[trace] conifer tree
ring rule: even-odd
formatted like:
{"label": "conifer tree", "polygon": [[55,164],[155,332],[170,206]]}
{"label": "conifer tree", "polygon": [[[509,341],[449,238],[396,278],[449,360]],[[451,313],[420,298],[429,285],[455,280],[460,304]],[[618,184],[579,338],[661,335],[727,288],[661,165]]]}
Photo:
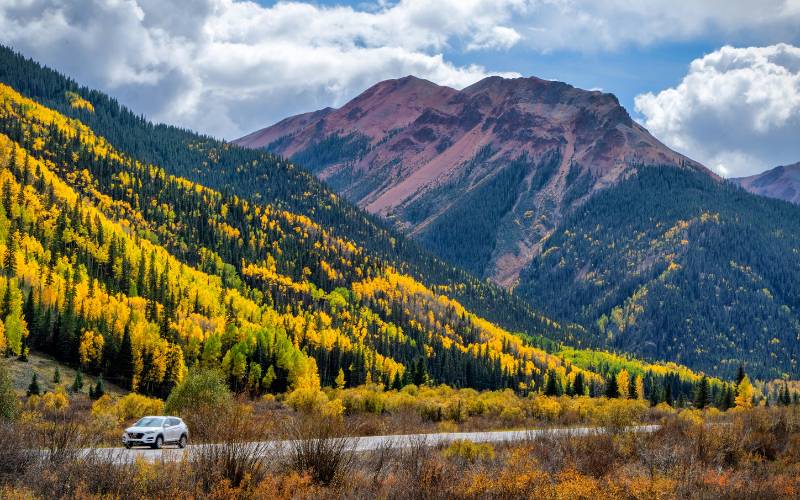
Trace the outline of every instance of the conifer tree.
{"label": "conifer tree", "polygon": [[102,376],[100,376],[93,390],[90,387],[90,399],[96,400],[100,398],[105,394],[104,383]]}
{"label": "conifer tree", "polygon": [[616,398],[620,397],[620,394],[618,388],[617,382],[617,378],[616,374],[611,374],[608,378],[606,384],[606,389],[605,396],[611,398]]}
{"label": "conifer tree", "polygon": [[36,395],[41,395],[41,389],[39,385],[36,372],[34,372],[30,383],[27,389],[27,396]]}
{"label": "conifer tree", "polygon": [[128,388],[132,388],[132,382],[134,371],[134,355],[130,332],[130,323],[126,323],[124,329],[118,357],[117,368],[120,382],[123,387]]}
{"label": "conifer tree", "polygon": [[703,376],[697,385],[695,390],[694,405],[696,408],[701,409],[705,408],[711,404],[711,398],[709,381],[707,376]]}
{"label": "conifer tree", "polygon": [[56,366],[53,377],[52,382],[56,385],[60,384],[61,382],[61,376],[60,371],[58,366]]}
{"label": "conifer tree", "polygon": [[6,242],[6,251],[4,255],[3,266],[4,273],[6,277],[10,278],[16,275],[17,268],[16,255],[17,246],[16,243],[16,237],[13,231],[9,231]]}
{"label": "conifer tree", "polygon": [[584,377],[582,372],[578,372],[575,377],[575,379],[572,390],[573,394],[577,396],[584,396],[586,391],[585,386]]}
{"label": "conifer tree", "polygon": [[740,363],[737,372],[736,381],[737,387],[742,381],[746,375],[744,367],[744,365]]}
{"label": "conifer tree", "polygon": [[83,377],[82,373],[80,369],[78,369],[72,386],[71,388],[73,393],[78,393],[82,392],[84,384]]}

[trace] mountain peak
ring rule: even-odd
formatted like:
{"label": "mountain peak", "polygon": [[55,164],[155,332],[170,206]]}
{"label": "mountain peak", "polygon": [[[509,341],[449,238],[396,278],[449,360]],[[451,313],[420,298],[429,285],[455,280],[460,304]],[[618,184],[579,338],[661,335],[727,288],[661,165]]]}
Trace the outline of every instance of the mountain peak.
{"label": "mountain peak", "polygon": [[[474,272],[511,286],[522,267],[535,255],[543,240],[568,210],[607,186],[613,185],[643,165],[669,165],[700,170],[712,176],[703,166],[667,148],[634,122],[613,94],[579,89],[568,84],[534,77],[506,78],[491,75],[460,91],[412,76],[377,83],[340,108],[310,120],[308,114],[291,118],[250,136],[237,142],[248,147],[264,147],[302,162],[335,189],[369,211],[391,218],[401,227],[436,248],[445,248],[444,257]],[[461,219],[489,218],[491,223],[482,234],[449,234],[456,212]],[[475,256],[465,238],[478,238],[485,247]]]}
{"label": "mountain peak", "polygon": [[779,166],[756,175],[746,177],[729,179],[730,181],[755,194],[791,202],[796,204],[800,204],[800,162],[792,164]]}

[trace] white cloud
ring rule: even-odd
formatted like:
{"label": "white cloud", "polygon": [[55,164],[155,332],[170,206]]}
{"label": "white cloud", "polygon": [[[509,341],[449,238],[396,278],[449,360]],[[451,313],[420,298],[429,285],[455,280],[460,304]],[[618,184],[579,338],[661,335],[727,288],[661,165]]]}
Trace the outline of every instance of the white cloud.
{"label": "white cloud", "polygon": [[672,147],[704,163],[724,176],[741,176],[750,175],[781,164],[793,163],[800,160],[800,48],[785,43],[763,47],[737,48],[726,46],[691,63],[687,74],[678,85],[655,94],[647,93],[635,97],[635,107],[644,117],[644,125],[655,135]]}
{"label": "white cloud", "polygon": [[543,52],[558,50],[598,51],[720,34],[744,33],[749,37],[794,37],[800,20],[800,0],[761,0],[756,7],[748,0],[652,0],[648,2],[577,0],[375,0],[369,5],[323,7],[310,0],[277,3],[269,7],[242,0],[0,0],[0,41],[91,86],[108,91],[137,111],[153,118],[228,138],[232,138],[294,113],[342,103],[379,80],[412,74],[455,87],[468,85],[491,73],[481,66],[452,63],[452,54],[504,50],[514,47]]}
{"label": "white cloud", "polygon": [[137,111],[157,119],[231,139],[293,113],[342,103],[379,80],[413,74],[443,84],[461,88],[491,74],[478,65],[456,66],[441,55],[455,42],[471,50],[511,48],[521,36],[504,24],[521,5],[519,1],[448,0],[439,2],[407,0],[366,11],[345,7],[323,7],[306,3],[288,2],[266,7],[251,2],[221,0],[0,0],[0,40],[32,57],[69,74],[88,85],[108,90]]}
{"label": "white cloud", "polygon": [[797,35],[797,27],[800,22],[800,0],[654,0],[642,1],[620,0],[528,0],[524,9],[525,15],[509,25],[520,32],[528,45],[545,52],[562,49],[587,51],[616,50],[630,45],[643,46],[664,42],[692,40],[700,37],[742,35],[761,41],[788,39]]}

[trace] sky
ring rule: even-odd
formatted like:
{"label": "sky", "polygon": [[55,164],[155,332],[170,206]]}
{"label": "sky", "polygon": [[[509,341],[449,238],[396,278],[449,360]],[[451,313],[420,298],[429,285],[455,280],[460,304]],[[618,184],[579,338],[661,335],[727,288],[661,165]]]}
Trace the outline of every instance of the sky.
{"label": "sky", "polygon": [[157,121],[170,123],[229,140],[271,124],[286,116],[344,103],[378,81],[411,74],[460,89],[491,74],[508,77],[535,76],[616,94],[633,117],[669,146],[701,162],[724,176],[748,176],[778,165],[800,162],[800,0],[602,0],[418,0],[253,2],[234,0],[0,0],[0,42],[71,76],[82,84],[108,92],[135,111]]}

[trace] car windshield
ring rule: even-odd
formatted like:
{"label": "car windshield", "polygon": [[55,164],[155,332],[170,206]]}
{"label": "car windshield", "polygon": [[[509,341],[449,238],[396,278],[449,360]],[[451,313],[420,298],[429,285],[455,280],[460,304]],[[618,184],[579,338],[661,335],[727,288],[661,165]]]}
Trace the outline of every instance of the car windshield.
{"label": "car windshield", "polygon": [[161,427],[164,421],[164,418],[156,417],[145,417],[138,421],[135,425],[137,427]]}

